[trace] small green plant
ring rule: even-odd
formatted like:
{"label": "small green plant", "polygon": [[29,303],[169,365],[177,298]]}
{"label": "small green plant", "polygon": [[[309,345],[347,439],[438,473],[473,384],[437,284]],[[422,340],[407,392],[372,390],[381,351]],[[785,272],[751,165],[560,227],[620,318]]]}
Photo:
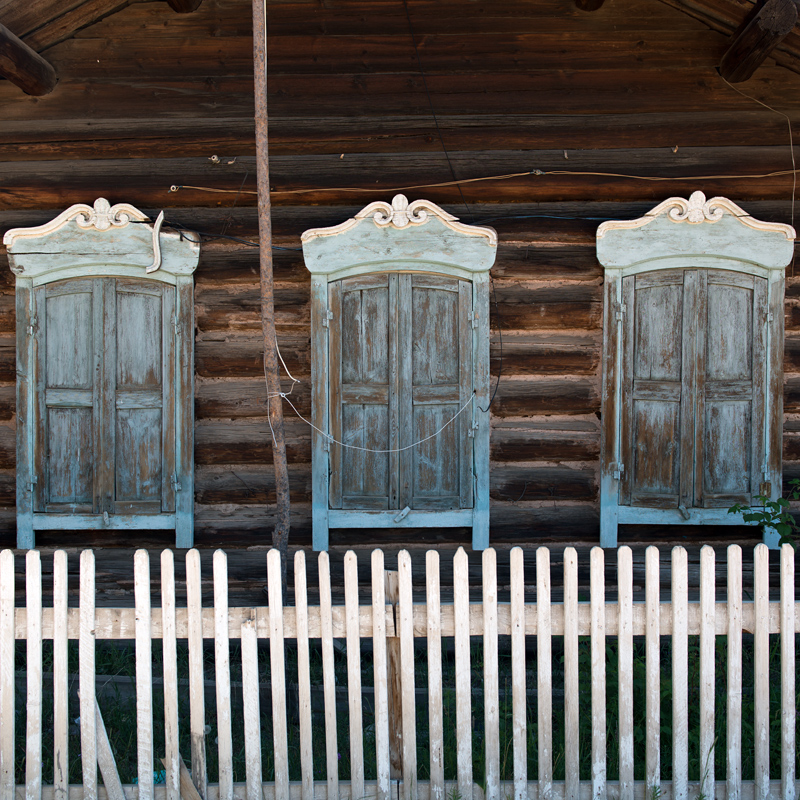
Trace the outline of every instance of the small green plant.
{"label": "small green plant", "polygon": [[794,479],[789,482],[790,489],[787,496],[773,500],[764,495],[757,495],[756,498],[760,505],[754,507],[742,504],[736,504],[728,509],[728,514],[735,514],[742,513],[743,520],[748,523],[756,523],[762,532],[773,530],[780,535],[780,545],[787,543],[796,549],[797,543],[795,538],[800,529],[790,511],[790,501],[800,500],[800,479]]}

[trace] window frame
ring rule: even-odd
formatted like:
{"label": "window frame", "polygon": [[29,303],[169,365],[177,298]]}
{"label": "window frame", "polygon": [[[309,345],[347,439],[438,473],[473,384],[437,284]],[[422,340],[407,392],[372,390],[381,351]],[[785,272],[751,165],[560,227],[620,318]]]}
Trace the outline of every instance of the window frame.
{"label": "window frame", "polygon": [[[717,525],[746,524],[740,515],[729,515],[726,508],[650,508],[620,503],[622,471],[629,466],[622,463],[622,395],[625,317],[630,310],[625,307],[622,281],[627,277],[668,270],[725,270],[767,279],[766,357],[764,371],[764,465],[752,465],[751,470],[763,470],[763,484],[768,484],[771,500],[782,496],[783,360],[785,267],[791,262],[796,234],[792,226],[756,220],[727,198],[717,197],[707,200],[702,192],[694,192],[689,199],[670,197],[638,220],[605,222],[597,230],[597,257],[604,270],[604,295],[602,407],[600,479],[600,544],[604,547],[617,547],[618,524],[684,524]],[[775,548],[779,538],[775,532],[764,532],[764,542]]]}
{"label": "window frame", "polygon": [[[91,206],[77,203],[43,226],[8,230],[3,239],[8,248],[10,266],[15,275],[17,374],[17,546],[21,549],[34,548],[36,530],[176,530],[176,547],[187,548],[193,546],[194,520],[194,473],[193,450],[194,416],[194,273],[199,260],[199,238],[192,234],[161,231],[161,219],[152,224],[147,215],[127,203],[112,206],[102,197]],[[34,510],[34,490],[37,483],[37,374],[42,361],[38,354],[36,289],[55,282],[81,278],[102,280],[109,278],[161,282],[175,287],[174,318],[161,323],[173,326],[175,332],[173,389],[175,442],[175,512],[150,514],[38,512]]]}
{"label": "window frame", "polygon": [[[430,201],[418,200],[411,203],[402,195],[397,195],[391,203],[373,202],[349,220],[337,226],[307,230],[302,237],[304,259],[311,276],[312,420],[312,515],[314,550],[327,550],[330,528],[383,528],[472,527],[472,549],[483,550],[489,545],[489,447],[490,413],[479,410],[489,406],[489,272],[496,257],[497,237],[492,228],[465,225]],[[475,398],[473,405],[473,471],[475,480],[473,507],[450,510],[385,510],[333,509],[329,508],[330,456],[327,436],[330,432],[330,332],[329,285],[336,280],[369,274],[410,272],[444,276],[469,281],[472,287],[472,369]]]}

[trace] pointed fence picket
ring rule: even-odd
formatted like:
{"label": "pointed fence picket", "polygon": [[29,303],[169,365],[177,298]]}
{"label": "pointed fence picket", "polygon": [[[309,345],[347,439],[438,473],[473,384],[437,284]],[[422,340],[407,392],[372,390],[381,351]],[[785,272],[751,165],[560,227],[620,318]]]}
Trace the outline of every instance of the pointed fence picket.
{"label": "pointed fence picket", "polygon": [[[344,605],[333,605],[329,554],[319,555],[319,603],[309,604],[305,554],[294,557],[294,605],[285,606],[279,553],[267,554],[267,607],[228,607],[226,554],[213,554],[213,607],[202,608],[200,553],[186,553],[185,606],[179,606],[173,553],[161,555],[160,588],[150,578],[150,553],[139,550],[134,557],[135,608],[95,608],[95,560],[90,550],[81,554],[79,608],[68,608],[67,553],[54,553],[52,606],[43,607],[42,559],[36,550],[26,556],[25,607],[15,607],[14,553],[0,552],[0,800],[132,800],[339,800],[418,800],[506,800],[688,800],[699,795],[734,800],[796,800],[796,632],[800,632],[793,551],[787,544],[780,553],[780,597],[770,601],[769,552],[760,544],[754,553],[752,593],[744,589],[741,547],[728,548],[726,602],[717,602],[714,550],[701,551],[699,596],[690,595],[686,551],[673,549],[669,600],[659,596],[660,560],[656,547],[645,551],[643,598],[636,600],[632,552],[624,546],[616,552],[616,598],[606,588],[606,556],[598,547],[590,553],[588,598],[579,591],[577,552],[566,547],[563,560],[563,596],[553,591],[549,549],[540,548],[527,575],[523,550],[515,548],[505,569],[492,549],[483,553],[480,603],[470,596],[469,558],[462,549],[454,556],[452,603],[440,583],[440,554],[430,551],[418,576],[425,584],[425,594],[415,594],[412,556],[401,551],[388,594],[383,552],[375,550],[361,577],[355,552],[344,556]],[[95,647],[98,640],[135,640],[136,731],[128,737],[135,749],[137,788],[121,785],[109,729],[95,697]],[[69,787],[69,640],[78,640],[80,704],[80,785]],[[52,726],[46,717],[41,655],[49,639],[53,641]],[[753,640],[753,708],[743,708],[743,643]],[[660,737],[663,679],[671,674],[672,741]],[[15,692],[15,640],[26,641],[25,693]],[[591,699],[590,740],[582,743],[581,692]],[[687,680],[692,637],[699,640],[696,687]],[[154,681],[163,680],[164,725],[156,725]],[[770,765],[770,721],[781,729],[780,756]],[[634,699],[634,653],[644,657],[642,688]],[[553,753],[558,730],[565,744],[560,781]],[[663,781],[661,748],[670,746],[672,779]],[[162,674],[153,674],[153,641],[161,639]],[[755,730],[752,752],[743,753],[742,727]],[[697,720],[699,737],[692,756],[688,743],[690,720]],[[718,742],[716,713],[723,712],[728,737]],[[640,751],[634,748],[636,718],[645,719]],[[609,779],[609,753],[618,753],[618,779]],[[166,786],[153,782],[165,752]],[[206,681],[204,661],[213,654],[215,681]],[[613,697],[606,687],[613,668],[619,684]],[[580,748],[590,743],[591,754],[581,771]],[[52,751],[53,771],[43,770],[42,755]],[[206,716],[206,684],[217,700]],[[774,675],[779,658],[779,694],[770,678],[770,659]],[[607,715],[613,705],[617,728],[607,731]],[[181,707],[189,710],[188,724],[178,720]],[[207,724],[216,721],[216,737],[209,738]],[[563,668],[553,669],[557,654],[563,654]],[[563,701],[555,702],[561,679],[563,675]],[[452,652],[456,669],[443,669]],[[180,725],[188,729],[181,753]],[[218,782],[208,784],[209,763]],[[502,662],[511,661],[500,684]],[[314,655],[321,639],[321,666]]]}

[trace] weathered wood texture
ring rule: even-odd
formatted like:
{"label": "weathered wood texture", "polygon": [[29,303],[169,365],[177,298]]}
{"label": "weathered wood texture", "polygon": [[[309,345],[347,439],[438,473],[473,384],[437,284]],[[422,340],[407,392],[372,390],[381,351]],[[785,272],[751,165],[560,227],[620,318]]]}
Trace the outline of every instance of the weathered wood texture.
{"label": "weathered wood texture", "polygon": [[28,95],[39,96],[47,94],[52,91],[57,82],[57,76],[51,64],[21,40],[4,25],[0,24],[0,75],[21,89]]}
{"label": "weathered wood texture", "polygon": [[745,81],[752,77],[755,71],[792,30],[797,22],[798,14],[797,7],[793,0],[768,0],[763,5],[755,8],[734,35],[731,42],[720,63],[720,74],[727,80],[734,83]]}
{"label": "weathered wood texture", "polygon": [[[269,2],[269,93],[276,325],[282,356],[298,383],[289,398],[310,419],[310,285],[299,247],[303,229],[340,223],[373,199],[391,199],[392,189],[453,180],[441,140],[459,179],[539,170],[568,172],[464,184],[451,186],[407,190],[410,200],[424,195],[469,223],[495,226],[501,239],[493,275],[491,372],[502,375],[492,408],[491,459],[492,541],[597,542],[603,274],[594,254],[594,233],[601,220],[639,217],[664,197],[700,189],[733,198],[759,219],[791,222],[792,175],[699,179],[693,176],[753,176],[792,169],[786,119],[729,88],[714,69],[747,10],[734,0],[609,0],[591,14],[567,0],[454,3],[450,0],[410,0],[408,7],[426,80],[421,77],[402,2]],[[0,20],[56,66],[58,89],[39,100],[0,80],[0,229],[46,222],[65,206],[101,195],[132,203],[194,229],[257,241],[254,158],[251,5],[247,0],[206,0],[191,14],[175,14],[167,3],[118,0],[0,0]],[[219,238],[204,243],[196,280],[196,542],[258,545],[274,523],[271,443],[261,360],[257,248]],[[15,454],[13,281],[0,246],[0,544],[12,545]],[[800,277],[787,269],[784,456],[786,477],[800,476]],[[800,123],[799,36],[790,33],[742,90]],[[310,439],[308,426],[285,404],[294,544],[310,544]],[[756,541],[755,531],[674,529],[667,535],[700,541]],[[331,544],[376,542],[374,531],[335,531]],[[467,541],[466,531],[413,533],[416,542]],[[665,531],[634,529],[620,540],[665,541]],[[409,532],[381,532],[382,545],[410,540]],[[169,188],[172,184],[228,189],[228,194]],[[68,534],[45,532],[37,542],[63,541]],[[636,180],[616,175],[678,178],[668,182]],[[167,543],[151,532],[142,541]]]}

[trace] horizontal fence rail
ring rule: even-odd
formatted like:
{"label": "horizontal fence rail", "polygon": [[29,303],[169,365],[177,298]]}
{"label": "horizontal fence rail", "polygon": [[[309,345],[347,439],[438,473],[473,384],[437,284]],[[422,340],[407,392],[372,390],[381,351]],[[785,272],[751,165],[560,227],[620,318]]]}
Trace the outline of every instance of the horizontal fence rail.
{"label": "horizontal fence rail", "polygon": [[[511,550],[506,603],[499,600],[497,556],[491,548],[482,554],[481,601],[471,602],[467,553],[460,549],[452,562],[452,602],[443,602],[439,554],[426,553],[424,602],[413,602],[411,557],[399,552],[396,571],[386,571],[382,551],[371,553],[370,580],[360,585],[355,552],[344,557],[344,606],[333,605],[329,554],[318,555],[318,604],[310,605],[305,554],[295,555],[293,597],[282,591],[280,555],[267,553],[268,606],[229,607],[226,553],[213,556],[213,607],[203,607],[200,554],[186,553],[185,607],[178,606],[173,552],[162,552],[160,587],[151,581],[149,552],[134,554],[134,608],[96,608],[94,554],[85,550],[80,557],[79,607],[69,608],[67,553],[54,553],[52,607],[43,607],[41,556],[35,549],[26,554],[25,607],[15,608],[14,553],[0,552],[0,800],[156,800],[413,799],[474,800],[686,800],[796,798],[796,635],[800,630],[800,610],[795,599],[795,551],[787,544],[780,551],[780,598],[770,601],[769,550],[762,544],[754,549],[753,586],[743,587],[741,548],[728,548],[726,600],[717,602],[714,549],[701,550],[699,599],[690,603],[687,552],[678,546],[671,552],[669,600],[660,597],[661,555],[654,546],[646,549],[643,600],[634,602],[632,551],[624,546],[617,551],[616,601],[607,601],[604,551],[596,547],[590,554],[588,591],[578,581],[578,555],[572,547],[563,552],[563,600],[552,601],[550,550],[537,549],[534,575],[520,548]],[[154,588],[162,605],[150,607]]]}

